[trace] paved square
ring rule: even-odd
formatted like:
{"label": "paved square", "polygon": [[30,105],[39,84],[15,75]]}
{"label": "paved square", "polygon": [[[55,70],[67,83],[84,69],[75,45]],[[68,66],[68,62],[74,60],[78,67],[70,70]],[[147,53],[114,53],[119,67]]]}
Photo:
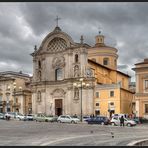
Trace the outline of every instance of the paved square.
{"label": "paved square", "polygon": [[0,145],[3,146],[9,146],[13,145],[30,146],[37,145],[35,146],[46,145],[75,145],[109,145],[126,145],[130,142],[137,139],[142,139],[147,138],[148,132],[148,124],[138,125],[134,127],[114,127],[110,125],[109,126],[103,125],[89,125],[85,123],[74,124],[60,123],[39,122],[31,121],[23,121],[9,120],[11,121],[0,120]]}

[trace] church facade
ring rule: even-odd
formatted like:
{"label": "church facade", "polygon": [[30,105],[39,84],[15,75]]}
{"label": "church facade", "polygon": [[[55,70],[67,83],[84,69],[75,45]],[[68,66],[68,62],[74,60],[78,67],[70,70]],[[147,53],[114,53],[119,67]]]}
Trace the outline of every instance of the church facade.
{"label": "church facade", "polygon": [[[93,108],[94,84],[95,80],[93,74],[88,74],[91,72],[88,66],[88,54],[87,49],[89,45],[83,43],[83,39],[81,36],[81,43],[75,43],[69,35],[65,33],[57,26],[54,30],[46,36],[38,50],[36,47],[35,50],[32,54],[33,58],[33,72],[32,89],[32,93],[33,113],[43,113],[55,115],[68,114],[72,115],[75,114],[79,115],[83,113],[88,115],[93,114]],[[84,80],[82,81],[79,80]]]}
{"label": "church facade", "polygon": [[104,36],[100,35],[96,36],[96,44],[92,47],[87,44],[83,43],[83,36],[81,36],[80,43],[74,42],[72,38],[67,34],[60,29],[57,24],[54,30],[45,37],[41,44],[39,48],[35,47],[35,51],[31,54],[33,58],[33,68],[32,91],[32,113],[42,113],[55,115],[68,114],[72,115],[76,114],[80,116],[83,115],[91,115],[91,114],[111,116],[112,113],[124,113],[128,114],[132,113],[132,107],[133,93],[129,89],[130,76],[121,72],[117,70],[117,60],[118,58],[117,49],[112,47],[106,46],[104,43]]}

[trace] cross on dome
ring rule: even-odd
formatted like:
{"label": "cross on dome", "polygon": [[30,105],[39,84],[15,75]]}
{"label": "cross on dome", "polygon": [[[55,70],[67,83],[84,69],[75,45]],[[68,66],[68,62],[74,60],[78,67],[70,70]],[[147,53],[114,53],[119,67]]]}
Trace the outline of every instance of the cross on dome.
{"label": "cross on dome", "polygon": [[100,27],[98,27],[98,32],[100,36],[101,32],[102,28]]}
{"label": "cross on dome", "polygon": [[62,18],[60,18],[57,16],[55,20],[56,22],[57,27],[58,25],[58,21]]}

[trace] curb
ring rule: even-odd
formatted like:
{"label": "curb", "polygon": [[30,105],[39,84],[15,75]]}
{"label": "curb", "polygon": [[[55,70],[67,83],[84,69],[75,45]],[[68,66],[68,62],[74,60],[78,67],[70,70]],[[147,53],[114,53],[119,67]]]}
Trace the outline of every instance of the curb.
{"label": "curb", "polygon": [[143,143],[148,142],[148,139],[141,139],[143,140],[139,140],[131,142],[132,143],[127,144],[127,146],[142,146]]}

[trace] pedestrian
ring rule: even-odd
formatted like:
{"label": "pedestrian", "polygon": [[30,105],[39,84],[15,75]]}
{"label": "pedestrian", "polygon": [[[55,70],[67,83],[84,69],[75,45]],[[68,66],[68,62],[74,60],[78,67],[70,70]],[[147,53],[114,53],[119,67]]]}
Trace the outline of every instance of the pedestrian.
{"label": "pedestrian", "polygon": [[120,121],[120,126],[124,126],[124,118],[125,117],[121,116]]}
{"label": "pedestrian", "polygon": [[76,118],[77,118],[77,115],[75,113],[73,117]]}

